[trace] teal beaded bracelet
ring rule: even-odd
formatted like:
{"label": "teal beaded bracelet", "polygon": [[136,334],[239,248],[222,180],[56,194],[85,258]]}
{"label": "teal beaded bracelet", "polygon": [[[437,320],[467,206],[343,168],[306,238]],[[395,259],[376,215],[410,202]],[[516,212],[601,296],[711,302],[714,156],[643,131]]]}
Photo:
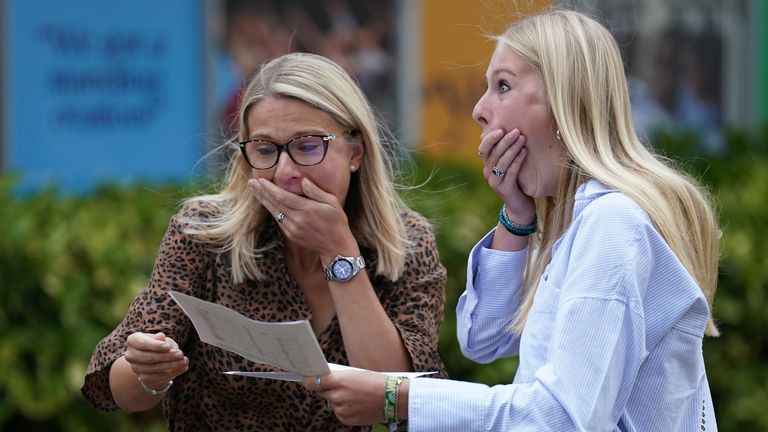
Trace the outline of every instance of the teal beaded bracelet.
{"label": "teal beaded bracelet", "polygon": [[498,216],[499,221],[509,233],[518,236],[527,236],[536,232],[537,230],[537,217],[534,213],[534,218],[532,222],[527,225],[523,225],[517,224],[511,221],[508,216],[506,212],[506,204],[504,204],[501,209]]}

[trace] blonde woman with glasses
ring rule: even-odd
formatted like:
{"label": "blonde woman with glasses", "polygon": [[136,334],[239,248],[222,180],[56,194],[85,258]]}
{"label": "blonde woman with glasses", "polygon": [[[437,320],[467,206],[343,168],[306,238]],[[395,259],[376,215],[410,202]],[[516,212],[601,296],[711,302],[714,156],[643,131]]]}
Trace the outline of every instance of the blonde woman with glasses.
{"label": "blonde woman with glasses", "polygon": [[581,13],[557,9],[521,20],[495,39],[497,43],[486,74],[487,88],[472,113],[484,131],[477,152],[484,162],[483,174],[502,202],[496,227],[477,244],[470,254],[466,289],[457,307],[458,339],[465,355],[483,364],[505,356],[519,355],[519,368],[509,384],[493,386],[424,378],[396,381],[377,373],[337,373],[322,377],[323,395],[332,402],[340,419],[349,425],[383,421],[413,431],[713,431],[717,428],[702,352],[702,337],[718,335],[711,312],[718,267],[718,229],[715,215],[702,188],[641,144],[633,128],[627,82],[617,44],[605,27]]}
{"label": "blonde woman with glasses", "polygon": [[378,371],[445,371],[436,349],[444,307],[445,268],[440,264],[431,225],[399,200],[392,179],[393,166],[383,146],[382,136],[367,100],[350,76],[332,61],[316,55],[295,53],[279,57],[260,67],[245,91],[239,113],[239,143],[225,147],[231,157],[222,190],[217,193],[188,199],[173,218],[160,248],[148,287],[137,296],[121,324],[97,345],[89,366],[82,391],[91,404],[102,410],[144,411],[160,404],[170,430],[302,431],[369,430],[342,425],[332,413],[332,405],[316,394],[318,386],[307,392],[300,383],[238,377],[222,374],[230,370],[271,371],[270,367],[250,362],[237,355],[201,342],[188,319],[167,293],[172,289],[232,308],[252,319],[272,322],[308,320],[328,361]]}

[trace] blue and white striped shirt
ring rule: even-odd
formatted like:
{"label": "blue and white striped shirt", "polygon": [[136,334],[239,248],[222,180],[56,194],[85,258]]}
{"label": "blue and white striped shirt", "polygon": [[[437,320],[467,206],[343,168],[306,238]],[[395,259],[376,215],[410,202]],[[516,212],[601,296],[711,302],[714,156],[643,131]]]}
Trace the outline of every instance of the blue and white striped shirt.
{"label": "blue and white striped shirt", "polygon": [[583,184],[576,194],[572,225],[555,244],[551,260],[542,277],[524,330],[520,338],[506,329],[521,300],[520,290],[527,251],[507,252],[489,249],[493,231],[473,248],[468,265],[467,287],[457,306],[457,334],[465,356],[484,364],[505,356],[519,355],[519,366],[512,383],[490,387],[481,384],[422,378],[411,380],[409,394],[409,430],[414,431],[717,431],[716,422],[702,354],[702,340],[709,309],[700,289],[652,225],[646,213],[626,196],[593,181]]}

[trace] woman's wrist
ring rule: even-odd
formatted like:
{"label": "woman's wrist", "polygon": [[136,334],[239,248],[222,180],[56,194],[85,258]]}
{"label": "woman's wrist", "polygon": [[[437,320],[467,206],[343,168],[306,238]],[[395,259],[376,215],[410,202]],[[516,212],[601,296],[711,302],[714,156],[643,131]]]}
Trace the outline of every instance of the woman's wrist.
{"label": "woman's wrist", "polygon": [[161,401],[162,397],[153,396],[142,387],[130,365],[126,359],[121,355],[112,365],[110,369],[109,382],[110,390],[117,406],[124,411],[130,412],[145,411],[155,406]]}
{"label": "woman's wrist", "polygon": [[506,204],[504,204],[500,210],[498,216],[499,223],[510,233],[516,236],[527,236],[536,232],[537,230],[537,220],[535,212],[532,217],[532,221],[522,224],[516,222],[509,216]]}
{"label": "woman's wrist", "polygon": [[333,247],[327,251],[320,253],[320,259],[323,266],[327,266],[338,256],[357,256],[361,255],[359,246],[355,238],[350,236],[350,240],[345,241],[336,246]]}
{"label": "woman's wrist", "polygon": [[523,206],[511,206],[504,200],[502,200],[502,209],[505,213],[505,217],[511,222],[518,225],[528,225],[533,221],[536,216],[536,210],[535,206],[521,205]]}
{"label": "woman's wrist", "polygon": [[529,236],[522,236],[511,234],[501,222],[498,222],[490,245],[491,249],[511,252],[523,250],[529,245]]}
{"label": "woman's wrist", "polygon": [[161,396],[165,394],[170,388],[173,384],[173,380],[169,380],[161,385],[150,386],[142,380],[141,376],[137,375],[137,380],[140,385],[143,389],[145,391],[150,394],[154,396]]}

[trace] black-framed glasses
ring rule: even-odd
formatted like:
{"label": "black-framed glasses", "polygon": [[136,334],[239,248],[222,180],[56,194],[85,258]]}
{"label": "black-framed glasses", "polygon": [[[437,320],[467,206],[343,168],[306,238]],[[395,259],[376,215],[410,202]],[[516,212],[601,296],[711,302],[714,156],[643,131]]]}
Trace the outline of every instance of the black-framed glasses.
{"label": "black-framed glasses", "polygon": [[281,152],[285,151],[296,164],[303,166],[317,165],[323,161],[327,153],[328,143],[336,139],[336,134],[326,135],[307,135],[296,137],[283,144],[278,144],[271,141],[259,139],[246,140],[238,143],[245,160],[253,169],[270,169],[277,164]]}

